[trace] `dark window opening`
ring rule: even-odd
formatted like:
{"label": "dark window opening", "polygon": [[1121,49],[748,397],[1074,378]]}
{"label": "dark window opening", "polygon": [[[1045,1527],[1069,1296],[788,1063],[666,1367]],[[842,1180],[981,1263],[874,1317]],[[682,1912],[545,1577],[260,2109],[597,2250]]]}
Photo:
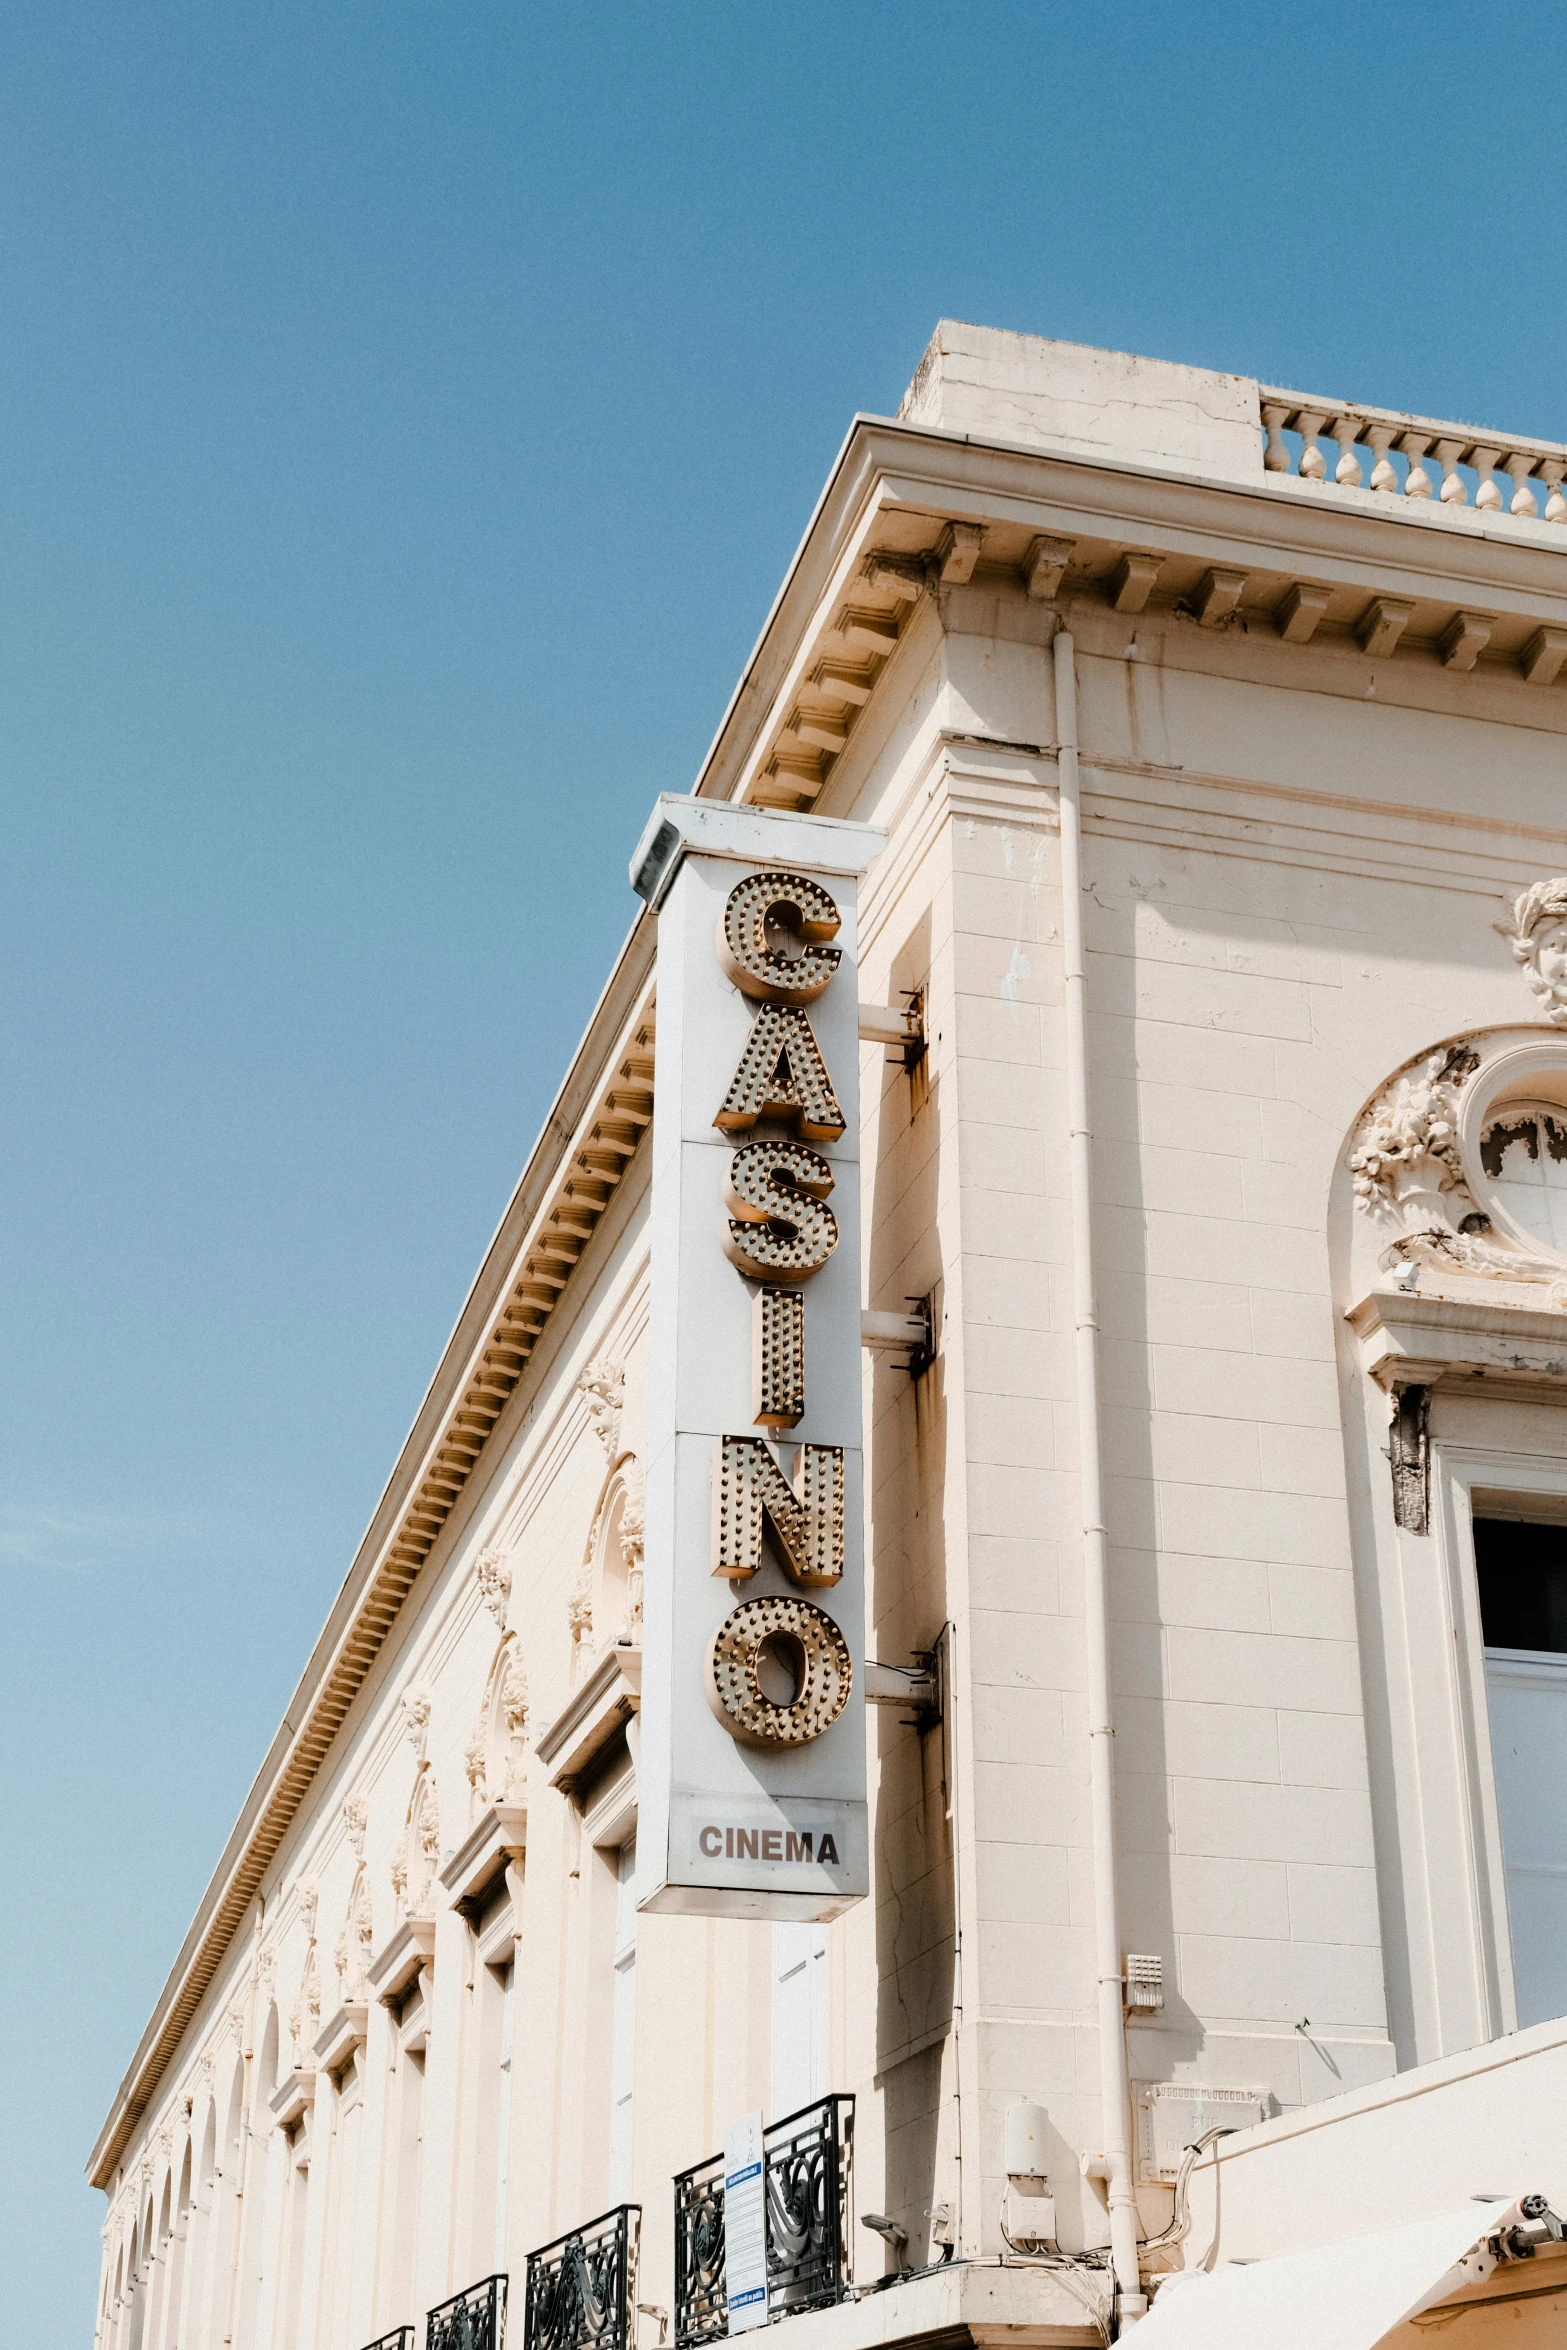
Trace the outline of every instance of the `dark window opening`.
{"label": "dark window opening", "polygon": [[1473,1526],[1483,1637],[1485,1647],[1567,1654],[1567,1525],[1476,1517]]}

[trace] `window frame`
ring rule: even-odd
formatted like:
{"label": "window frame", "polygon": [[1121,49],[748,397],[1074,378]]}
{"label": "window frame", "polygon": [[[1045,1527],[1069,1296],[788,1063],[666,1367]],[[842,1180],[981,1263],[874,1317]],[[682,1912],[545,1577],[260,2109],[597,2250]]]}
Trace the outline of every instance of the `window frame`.
{"label": "window frame", "polygon": [[[1474,1986],[1486,2037],[1495,2039],[1518,2030],[1503,1841],[1494,1765],[1473,1525],[1476,1516],[1567,1523],[1567,1456],[1447,1440],[1437,1434],[1431,1443],[1431,1470],[1436,1504],[1433,1519],[1445,1607],[1442,1631],[1451,1666],[1446,1693],[1460,1798],[1457,1808],[1458,1862],[1469,1884]],[[1441,1819],[1438,1791],[1423,1785],[1429,1884],[1433,1819]]]}

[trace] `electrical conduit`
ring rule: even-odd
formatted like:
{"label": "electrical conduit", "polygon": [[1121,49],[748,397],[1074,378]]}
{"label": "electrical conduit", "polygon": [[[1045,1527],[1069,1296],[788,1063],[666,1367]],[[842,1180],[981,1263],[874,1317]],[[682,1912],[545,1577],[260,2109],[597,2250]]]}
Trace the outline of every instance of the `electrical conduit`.
{"label": "electrical conduit", "polygon": [[1075,1353],[1083,1527],[1084,1598],[1097,1996],[1103,2143],[1117,2316],[1123,2326],[1146,2312],[1138,2265],[1138,2217],[1128,2145],[1129,2085],[1125,2034],[1117,1883],[1107,1549],[1102,1483],[1097,1307],[1094,1272],[1086,982],[1082,906],[1081,810],[1074,647],[1071,635],[1060,629],[1053,640],[1058,775],[1070,1194],[1073,1237]]}

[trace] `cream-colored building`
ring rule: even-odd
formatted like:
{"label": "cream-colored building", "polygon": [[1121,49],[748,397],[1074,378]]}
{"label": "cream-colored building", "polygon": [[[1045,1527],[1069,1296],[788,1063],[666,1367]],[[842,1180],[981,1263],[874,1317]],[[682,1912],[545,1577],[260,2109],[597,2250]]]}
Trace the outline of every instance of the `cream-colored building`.
{"label": "cream-colored building", "polygon": [[869,1895],[826,1923],[638,1912],[636,1889],[658,917],[633,927],[90,2158],[106,2197],[99,2350],[352,2350],[383,2341],[493,2346],[505,2299],[511,2350],[682,2350],[725,2329],[715,2158],[739,2116],[767,2118],[769,2312],[798,2350],[916,2341],[1091,2345],[1139,2321],[1154,2345],[1555,2342],[1567,2317],[1567,2135],[1567,447],[945,321],[894,420],[857,418],[694,789],[703,798],[879,828],[858,896]]}

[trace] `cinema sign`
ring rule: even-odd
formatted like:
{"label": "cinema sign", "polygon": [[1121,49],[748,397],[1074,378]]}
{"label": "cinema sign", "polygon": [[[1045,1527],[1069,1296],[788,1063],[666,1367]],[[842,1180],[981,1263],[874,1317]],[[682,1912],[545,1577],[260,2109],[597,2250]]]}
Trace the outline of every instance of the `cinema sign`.
{"label": "cinema sign", "polygon": [[638,1900],[640,1908],[755,1917],[827,1918],[867,1893],[856,884],[886,839],[868,826],[669,796],[660,799],[632,864],[633,884],[658,915],[657,1034],[651,1206],[651,1306],[642,1690],[638,1766]]}

